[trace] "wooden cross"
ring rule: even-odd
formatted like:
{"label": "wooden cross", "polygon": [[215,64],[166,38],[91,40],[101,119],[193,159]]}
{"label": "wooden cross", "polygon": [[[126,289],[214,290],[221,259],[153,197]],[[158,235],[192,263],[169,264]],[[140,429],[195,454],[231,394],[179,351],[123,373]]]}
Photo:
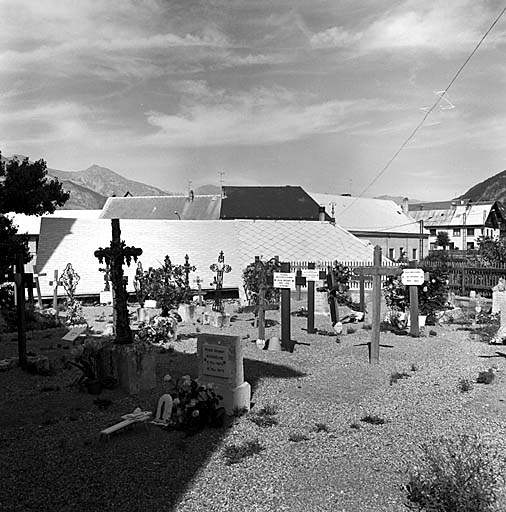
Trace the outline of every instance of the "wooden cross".
{"label": "wooden cross", "polygon": [[114,330],[117,344],[131,344],[133,340],[129,322],[127,303],[128,298],[125,281],[123,275],[123,264],[125,263],[129,266],[132,259],[137,262],[137,258],[142,254],[142,249],[131,246],[126,246],[125,242],[121,240],[121,235],[119,219],[111,219],[112,231],[112,239],[109,247],[104,248],[100,248],[93,253],[100,263],[106,262],[110,269],[110,277],[112,285],[113,297],[113,318]]}
{"label": "wooden cross", "polygon": [[374,249],[373,266],[358,267],[353,270],[360,276],[372,276],[373,283],[372,296],[372,322],[371,341],[369,355],[369,362],[375,364],[379,362],[380,327],[381,317],[381,275],[398,275],[403,271],[398,267],[381,266],[382,256],[382,251],[381,247],[377,245]]}
{"label": "wooden cross", "polygon": [[53,281],[49,281],[49,286],[53,286],[53,308],[56,312],[57,309],[58,295],[58,286],[62,284],[60,280],[58,279],[59,273],[58,275],[58,270],[54,270],[54,277]]}
{"label": "wooden cross", "polygon": [[222,305],[221,292],[223,285],[223,279],[224,273],[229,273],[232,269],[230,265],[224,263],[224,253],[225,252],[221,251],[218,257],[218,262],[210,265],[210,270],[217,273],[212,284],[216,285],[215,294],[215,300],[212,309],[215,311],[222,312]]}
{"label": "wooden cross", "polygon": [[195,271],[196,267],[189,264],[189,257],[187,253],[185,256],[185,265],[184,263],[183,268],[185,275],[185,285],[187,290],[190,290],[189,277],[190,272]]}
{"label": "wooden cross", "polygon": [[37,294],[38,301],[38,305],[42,310],[43,305],[42,303],[42,299],[40,287],[40,283],[39,278],[48,275],[45,273],[39,273],[37,269],[37,267],[34,263],[33,268],[33,275],[35,282]]}

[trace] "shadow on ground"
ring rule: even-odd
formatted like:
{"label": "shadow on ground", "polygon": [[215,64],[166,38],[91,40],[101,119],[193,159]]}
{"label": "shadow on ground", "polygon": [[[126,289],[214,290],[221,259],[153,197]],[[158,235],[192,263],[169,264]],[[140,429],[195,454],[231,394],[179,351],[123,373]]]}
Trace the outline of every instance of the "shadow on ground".
{"label": "shadow on ground", "polygon": [[[9,378],[19,379],[16,398],[0,398],[0,449],[2,453],[2,469],[0,473],[0,509],[8,511],[101,511],[173,510],[198,472],[221,447],[229,425],[219,429],[208,429],[188,438],[181,432],[170,432],[150,424],[144,428],[138,426],[114,436],[107,443],[99,440],[99,430],[119,421],[121,415],[131,411],[138,406],[145,410],[154,410],[158,398],[163,391],[162,387],[153,392],[133,397],[127,396],[119,390],[106,391],[99,398],[113,401],[109,408],[100,408],[94,403],[95,396],[79,393],[76,389],[61,385],[55,385],[52,377],[42,377],[24,374],[18,369],[0,374],[0,388],[3,389]],[[244,359],[245,379],[252,385],[253,397],[261,378],[296,378],[305,375],[287,366],[248,359]],[[168,372],[174,377],[186,374],[197,377],[197,355],[176,352],[175,354],[160,354],[157,369],[158,381]]]}

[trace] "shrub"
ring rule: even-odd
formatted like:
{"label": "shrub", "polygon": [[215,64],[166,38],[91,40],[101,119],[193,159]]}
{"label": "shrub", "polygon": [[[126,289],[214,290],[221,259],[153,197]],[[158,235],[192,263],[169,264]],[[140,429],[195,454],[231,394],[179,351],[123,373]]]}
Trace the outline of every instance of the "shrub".
{"label": "shrub", "polygon": [[473,389],[473,385],[471,381],[469,379],[465,378],[461,378],[460,377],[458,387],[459,385],[459,390],[463,393],[468,392]]}
{"label": "shrub", "polygon": [[381,425],[386,423],[387,421],[385,419],[375,415],[367,415],[363,417],[362,417],[360,421],[371,424],[376,425]]}
{"label": "shrub", "polygon": [[237,444],[230,445],[225,448],[223,455],[226,460],[227,464],[229,465],[241,462],[244,459],[259,453],[265,449],[257,439],[252,440],[248,440],[241,443]]}
{"label": "shrub", "polygon": [[494,371],[490,368],[489,370],[485,371],[479,372],[477,379],[477,383],[490,384],[491,384],[495,377]]}
{"label": "shrub", "polygon": [[390,379],[390,385],[391,385],[401,379],[405,379],[410,377],[411,376],[407,373],[405,372],[395,372],[391,374]]}
{"label": "shrub", "polygon": [[265,294],[264,298],[267,303],[274,303],[279,301],[279,290],[268,286],[268,282],[273,278],[273,273],[279,271],[281,267],[280,263],[276,258],[272,258],[266,262],[261,260],[250,263],[243,271],[243,281],[245,290],[247,294],[250,305],[257,305],[259,302],[259,294],[261,285],[264,285]]}
{"label": "shrub", "polygon": [[407,474],[409,479],[406,489],[410,508],[428,512],[491,512],[497,499],[497,487],[502,476],[493,465],[493,458],[487,449],[476,436],[461,435],[456,439],[447,439],[441,438],[435,442],[428,443],[421,446],[422,457]]}

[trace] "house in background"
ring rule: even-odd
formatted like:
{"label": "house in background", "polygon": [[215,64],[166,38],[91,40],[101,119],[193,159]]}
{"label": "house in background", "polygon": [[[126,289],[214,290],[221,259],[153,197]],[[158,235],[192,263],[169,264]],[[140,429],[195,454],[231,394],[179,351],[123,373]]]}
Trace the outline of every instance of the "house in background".
{"label": "house in background", "polygon": [[429,236],[429,246],[431,250],[437,249],[437,233],[441,231],[447,233],[449,238],[448,250],[473,250],[478,248],[478,239],[483,236],[495,238],[504,235],[506,231],[506,209],[500,201],[486,202],[473,202],[460,200],[442,202],[420,203],[410,205],[410,213],[423,226],[424,230]]}
{"label": "house in background", "polygon": [[346,229],[359,238],[374,245],[379,245],[382,249],[383,255],[394,261],[402,257],[412,260],[420,259],[428,254],[428,234],[420,230],[420,223],[410,215],[408,202],[406,198],[401,206],[390,200],[355,197],[348,195],[335,195],[316,193],[310,195],[335,219],[335,223]]}
{"label": "house in background", "polygon": [[186,196],[121,197],[109,197],[105,204],[100,218],[139,219],[193,220],[235,220],[239,219],[262,220],[299,220],[312,221],[325,220],[330,221],[330,217],[323,212],[316,201],[299,186],[227,186],[222,188],[222,195],[195,195],[191,192]]}
{"label": "house in background", "polygon": [[[165,220],[127,219],[120,222],[121,238],[128,245],[139,247],[143,250],[140,260],[144,268],[159,267],[167,254],[174,264],[183,264],[187,253],[191,265],[196,265],[196,272],[192,274],[192,278],[200,277],[203,289],[214,289],[212,284],[215,274],[209,267],[216,262],[220,251],[224,250],[225,262],[232,267],[232,271],[224,276],[223,291],[234,292],[244,299],[243,279],[242,274],[247,265],[253,262],[256,255],[266,260],[276,255],[283,261],[362,261],[373,263],[373,248],[340,227],[327,222],[271,220]],[[109,246],[111,238],[111,221],[107,219],[79,219],[43,217],[41,224],[40,239],[37,259],[39,271],[48,275],[40,280],[41,293],[46,299],[52,295],[54,288],[48,284],[56,269],[62,271],[69,262],[81,277],[76,294],[97,296],[104,288],[104,276],[94,252],[99,247]],[[136,264],[123,268],[128,279],[127,290],[132,293]]]}

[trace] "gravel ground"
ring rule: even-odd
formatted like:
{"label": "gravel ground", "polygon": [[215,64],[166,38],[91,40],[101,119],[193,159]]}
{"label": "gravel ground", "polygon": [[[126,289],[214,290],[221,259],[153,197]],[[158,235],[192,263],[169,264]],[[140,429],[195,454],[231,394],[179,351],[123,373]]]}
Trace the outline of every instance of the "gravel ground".
{"label": "gravel ground", "polygon": [[[406,472],[416,459],[419,443],[440,437],[475,432],[499,450],[503,459],[506,454],[505,358],[495,354],[503,349],[480,342],[454,325],[431,327],[418,339],[386,333],[381,334],[380,365],[372,366],[367,363],[367,344],[371,334],[357,323],[355,332],[339,336],[307,335],[305,318],[292,317],[292,338],[298,342],[293,353],[264,351],[257,349],[251,314],[237,314],[229,329],[218,329],[198,324],[180,327],[185,339],[174,344],[176,352],[157,355],[158,389],[132,398],[119,390],[105,391],[100,397],[114,402],[104,410],[93,403],[96,397],[81,393],[70,385],[80,372],[62,368],[60,358],[67,353],[69,344],[61,341],[64,330],[28,333],[28,349],[49,356],[58,370],[55,376],[46,377],[23,374],[18,368],[0,373],[0,511],[235,511],[282,511],[391,512],[404,511]],[[153,425],[121,432],[106,443],[100,442],[98,432],[138,406],[153,411],[163,388],[163,374],[197,376],[196,331],[241,335],[244,348],[245,379],[252,385],[252,413],[230,421],[226,428],[206,430],[190,438],[179,432],[167,432]],[[229,466],[223,454],[228,446],[257,439],[264,451]],[[260,428],[249,418],[267,404],[276,406],[278,425]],[[497,375],[492,385],[475,384],[469,392],[462,393],[459,388],[460,377],[475,382],[478,372],[494,367]],[[0,343],[0,358],[16,354],[16,341],[5,337]],[[267,329],[267,337],[280,334],[279,313],[271,310],[266,316],[275,324]],[[385,418],[384,425],[370,425],[359,420],[367,414]],[[389,384],[393,372],[406,372],[411,377]],[[317,328],[331,330],[326,318],[317,318]],[[87,310],[92,321],[101,311]],[[438,335],[429,337],[428,330],[433,329]]]}

